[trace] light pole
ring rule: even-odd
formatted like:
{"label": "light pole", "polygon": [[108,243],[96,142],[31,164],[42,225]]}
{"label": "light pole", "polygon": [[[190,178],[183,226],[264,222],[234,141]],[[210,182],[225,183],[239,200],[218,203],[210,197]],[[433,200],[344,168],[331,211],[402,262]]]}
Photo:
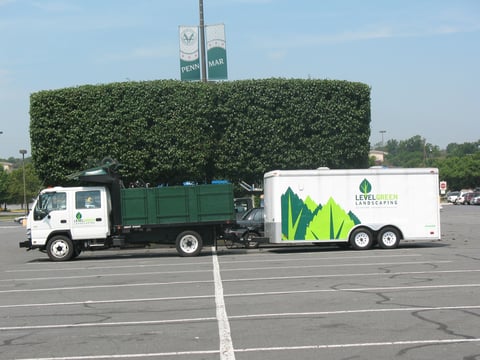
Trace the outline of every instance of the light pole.
{"label": "light pole", "polygon": [[22,153],[22,159],[23,177],[23,189],[24,201],[26,212],[27,215],[28,213],[28,205],[26,199],[26,188],[25,169],[25,163],[24,161],[25,155],[27,152],[27,150],[23,149],[19,150],[19,151],[21,155]]}
{"label": "light pole", "polygon": [[199,0],[199,6],[200,26],[200,30],[201,62],[201,81],[203,82],[207,82],[206,65],[205,33],[204,17],[203,4],[203,0]]}
{"label": "light pole", "polygon": [[384,146],[384,135],[386,132],[386,130],[382,130],[378,131],[381,133],[382,140],[381,145],[382,143],[382,149]]}

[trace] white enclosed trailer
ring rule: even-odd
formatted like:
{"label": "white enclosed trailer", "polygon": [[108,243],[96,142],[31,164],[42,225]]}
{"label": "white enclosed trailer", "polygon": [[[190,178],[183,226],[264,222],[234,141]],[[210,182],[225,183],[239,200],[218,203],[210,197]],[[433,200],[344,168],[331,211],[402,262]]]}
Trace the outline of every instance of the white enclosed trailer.
{"label": "white enclosed trailer", "polygon": [[367,249],[377,243],[381,248],[396,248],[401,240],[437,240],[441,238],[440,222],[439,185],[438,168],[373,168],[367,169],[333,170],[320,168],[316,170],[282,170],[268,172],[264,176],[265,236],[270,243],[282,244],[331,243],[349,243],[354,249]]}

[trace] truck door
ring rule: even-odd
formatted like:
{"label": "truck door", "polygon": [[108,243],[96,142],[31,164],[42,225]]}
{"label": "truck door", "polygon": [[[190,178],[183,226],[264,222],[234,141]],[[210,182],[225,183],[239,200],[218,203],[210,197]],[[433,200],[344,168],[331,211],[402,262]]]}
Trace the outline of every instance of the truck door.
{"label": "truck door", "polygon": [[87,189],[76,191],[74,197],[74,205],[72,211],[72,220],[71,231],[73,239],[102,239],[106,237],[109,232],[108,228],[109,224],[106,194],[104,190],[90,190]]}
{"label": "truck door", "polygon": [[43,245],[51,232],[58,230],[68,230],[70,225],[69,222],[69,215],[67,207],[67,192],[48,192],[40,195],[33,210],[33,219],[31,235],[32,235],[32,244]]}

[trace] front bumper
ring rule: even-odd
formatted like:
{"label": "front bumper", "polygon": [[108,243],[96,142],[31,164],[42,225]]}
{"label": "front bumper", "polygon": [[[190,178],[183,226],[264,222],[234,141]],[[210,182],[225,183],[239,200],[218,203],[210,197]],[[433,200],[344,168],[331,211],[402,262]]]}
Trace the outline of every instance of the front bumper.
{"label": "front bumper", "polygon": [[32,244],[30,240],[25,240],[27,241],[23,241],[19,243],[19,247],[22,248],[32,249]]}

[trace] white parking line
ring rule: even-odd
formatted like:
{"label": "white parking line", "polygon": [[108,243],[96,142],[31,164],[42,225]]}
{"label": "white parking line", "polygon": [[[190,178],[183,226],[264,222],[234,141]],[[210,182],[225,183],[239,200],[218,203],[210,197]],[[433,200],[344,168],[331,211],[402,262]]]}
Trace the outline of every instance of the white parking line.
{"label": "white parking line", "polygon": [[[361,263],[347,263],[329,264],[309,265],[297,266],[299,265],[289,266],[259,267],[247,268],[237,268],[223,269],[222,272],[259,271],[285,269],[294,269],[299,270],[303,269],[320,268],[347,267],[383,266],[410,265],[420,265],[439,264],[450,263],[454,261],[440,260],[442,261],[424,261],[402,262]],[[173,274],[210,272],[212,270],[184,270],[174,271],[152,272],[124,273],[100,274],[81,275],[69,276],[56,276],[27,278],[1,279],[0,282],[19,281],[31,281],[71,279],[97,278],[118,277],[154,275],[164,275]]]}
{"label": "white parking line", "polygon": [[[226,279],[222,282],[243,282],[284,280],[289,279],[301,279],[324,278],[331,278],[346,277],[346,278],[367,276],[365,277],[378,276],[396,276],[401,275],[442,274],[455,273],[453,274],[464,273],[471,273],[480,272],[480,269],[475,269],[471,270],[447,270],[435,271],[437,270],[427,271],[399,272],[351,273],[342,274],[316,275],[282,276],[275,277],[247,278]],[[155,282],[128,284],[104,285],[79,286],[71,287],[44,288],[30,289],[22,289],[0,290],[0,293],[15,293],[42,292],[66,290],[101,289],[106,288],[128,287],[149,286],[164,286],[190,284],[211,283],[211,280],[193,280],[191,281],[161,282]],[[458,285],[459,286],[477,286],[477,284],[467,284],[465,285]],[[27,279],[23,279],[25,282]],[[452,285],[454,287],[457,285]]]}
{"label": "white parking line", "polygon": [[[326,316],[379,313],[407,312],[430,311],[444,311],[471,310],[480,309],[480,305],[467,305],[463,306],[449,306],[427,307],[392,308],[372,309],[341,310],[333,311],[303,312],[251,314],[230,316],[229,319],[240,320],[248,319],[269,318],[303,317],[306,316]],[[92,323],[68,324],[27,325],[21,326],[0,327],[0,331],[32,330],[45,329],[57,329],[95,327],[141,326],[148,325],[159,325],[185,323],[208,322],[219,320],[219,316],[215,317],[191,318],[183,319],[157,320],[122,322],[106,322],[100,323],[96,322]],[[232,342],[231,338],[226,338],[226,343],[231,345],[228,350],[233,350]],[[225,328],[224,323],[220,327]],[[228,337],[230,336],[230,332],[228,331]],[[224,331],[220,335],[224,336]],[[229,322],[227,318],[226,321]]]}
{"label": "white parking line", "polygon": [[[373,291],[385,291],[389,292],[394,291],[403,291],[410,290],[415,291],[432,290],[450,288],[461,288],[480,287],[480,284],[476,283],[472,284],[433,285],[415,286],[387,287],[376,287],[333,289],[316,289],[306,290],[286,291],[266,292],[244,293],[235,293],[223,295],[225,297],[267,296],[288,295],[329,292],[347,292],[356,291],[360,292]],[[167,301],[173,301],[199,299],[205,299],[212,298],[214,295],[201,295],[197,296],[172,297],[150,298],[124,299],[98,300],[92,300],[69,302],[42,303],[0,305],[0,308],[38,307],[61,306],[88,305],[117,303]]]}
{"label": "white parking line", "polygon": [[[62,266],[62,264],[55,264],[54,268],[50,263],[46,268],[40,267],[44,264],[30,263],[27,265],[30,267],[36,267],[31,269],[16,269],[6,270],[5,273],[35,272],[52,271],[56,272],[60,271],[87,271],[135,268],[147,268],[151,267],[155,268],[162,267],[184,267],[192,265],[206,265],[210,266],[210,262],[191,262],[187,263],[183,262],[177,263],[165,263],[159,264],[156,262],[149,263],[128,265],[96,266],[77,266],[73,267],[67,266]],[[375,255],[349,256],[323,257],[319,256],[299,257],[290,258],[280,260],[283,262],[295,262],[300,263],[306,261],[329,261],[344,260],[348,259],[353,260],[361,260],[370,258],[374,258],[378,259],[380,255]],[[228,260],[228,264],[253,263],[259,263],[278,262],[278,259],[263,259],[245,260]],[[381,258],[416,257],[422,257],[418,254],[402,254],[386,255],[382,254]],[[82,264],[85,262],[93,262],[98,260],[81,260]],[[221,270],[226,272],[226,269]],[[252,256],[256,256],[254,253]],[[221,261],[222,257],[219,258]]]}
{"label": "white parking line", "polygon": [[223,288],[218,259],[216,254],[215,247],[212,247],[212,251],[213,271],[215,287],[215,293],[216,313],[217,317],[220,341],[220,356],[221,360],[235,360],[235,357],[231,335],[230,326],[225,306]]}
{"label": "white parking line", "polygon": [[283,347],[248,348],[242,349],[236,349],[236,352],[249,352],[272,351],[299,350],[318,350],[327,349],[344,348],[363,347],[386,346],[415,345],[424,345],[447,344],[457,343],[480,342],[480,338],[467,339],[463,338],[458,338],[456,339],[443,339],[421,340],[407,340],[403,341],[381,342],[354,343],[346,344],[330,344],[314,345]]}
{"label": "white parking line", "polygon": [[[386,342],[347,343],[345,344],[322,344],[316,345],[294,346],[270,347],[237,349],[234,351],[240,353],[255,352],[278,351],[312,350],[341,349],[363,347],[397,346],[428,345],[453,344],[470,343],[476,343],[480,342],[480,338],[473,338],[469,339],[459,338],[451,339],[438,339],[416,340],[410,340]],[[107,355],[74,356],[62,357],[34,358],[25,358],[21,359],[17,358],[16,360],[90,360],[113,359],[156,358],[157,357],[199,355],[218,354],[219,350],[205,350],[203,351],[187,351],[175,352],[153,353],[139,353],[135,354]]]}

